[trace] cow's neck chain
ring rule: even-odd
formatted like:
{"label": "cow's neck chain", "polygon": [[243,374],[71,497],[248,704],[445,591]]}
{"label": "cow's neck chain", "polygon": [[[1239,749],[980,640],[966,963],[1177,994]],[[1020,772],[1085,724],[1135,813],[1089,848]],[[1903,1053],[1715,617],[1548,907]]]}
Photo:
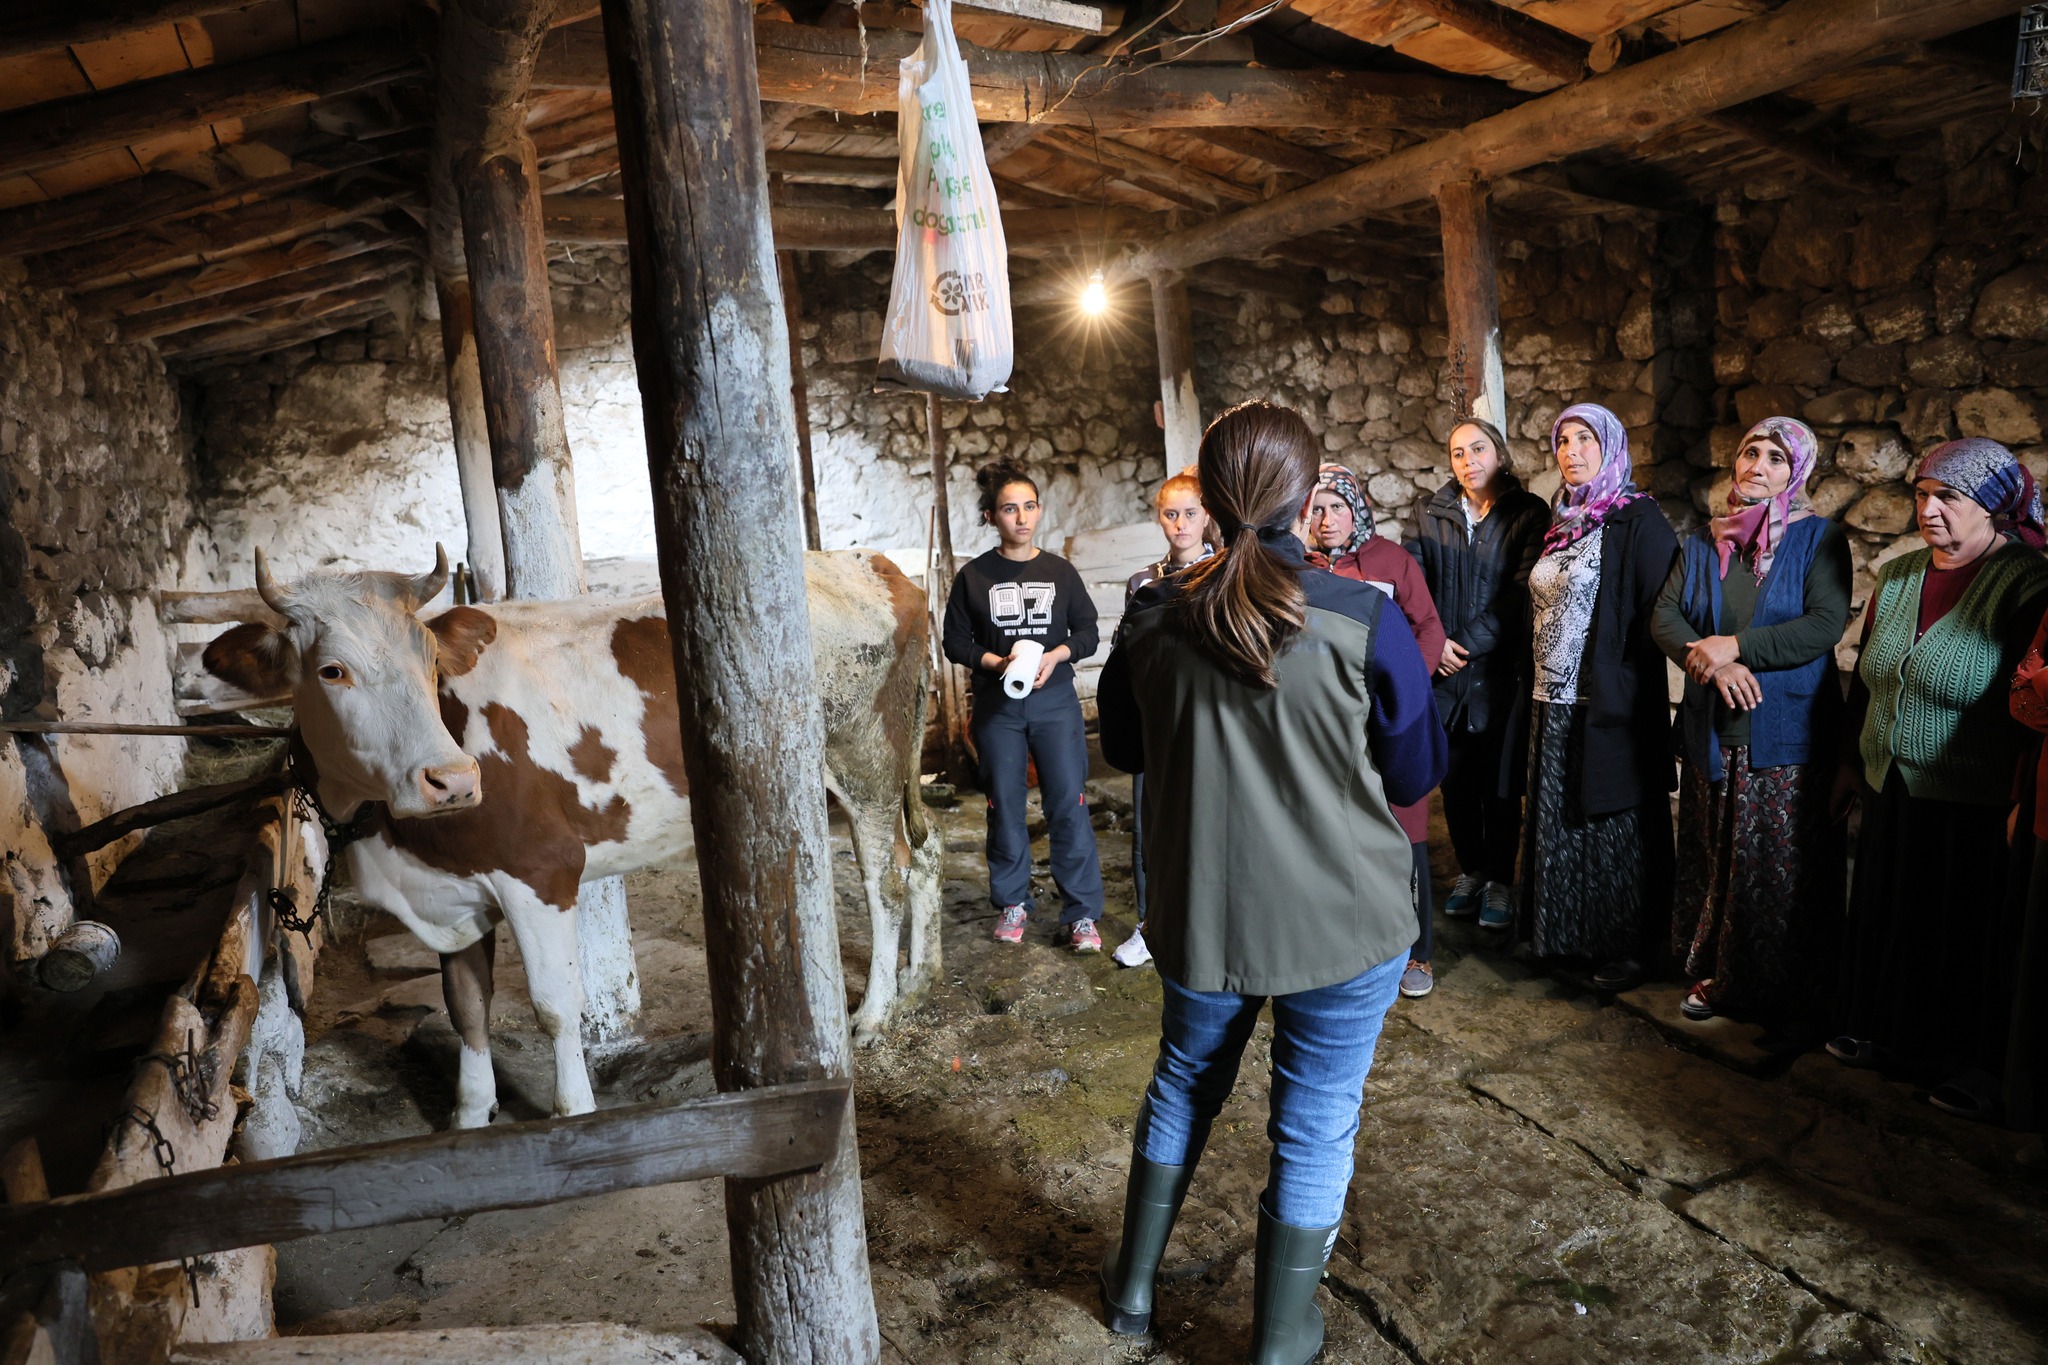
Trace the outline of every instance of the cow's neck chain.
{"label": "cow's neck chain", "polygon": [[362,803],[353,817],[344,823],[331,817],[317,796],[315,776],[292,765],[295,820],[312,819],[318,822],[327,843],[327,856],[311,911],[302,914],[298,909],[296,890],[288,884],[272,889],[268,900],[280,928],[310,937],[311,931],[329,908],[334,875],[343,849],[369,834],[375,813],[374,803]]}

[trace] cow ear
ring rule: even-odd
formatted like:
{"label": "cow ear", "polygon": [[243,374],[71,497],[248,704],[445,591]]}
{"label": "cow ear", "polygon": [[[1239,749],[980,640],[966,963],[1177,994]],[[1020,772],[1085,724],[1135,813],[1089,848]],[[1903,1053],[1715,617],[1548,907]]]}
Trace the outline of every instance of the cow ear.
{"label": "cow ear", "polygon": [[206,670],[241,690],[255,696],[270,697],[290,692],[293,683],[288,671],[288,649],[285,637],[269,625],[253,622],[239,625],[212,640],[203,651],[202,662]]}
{"label": "cow ear", "polygon": [[425,623],[438,641],[440,674],[445,677],[461,676],[472,670],[486,647],[496,638],[497,626],[494,617],[473,607],[458,606]]}

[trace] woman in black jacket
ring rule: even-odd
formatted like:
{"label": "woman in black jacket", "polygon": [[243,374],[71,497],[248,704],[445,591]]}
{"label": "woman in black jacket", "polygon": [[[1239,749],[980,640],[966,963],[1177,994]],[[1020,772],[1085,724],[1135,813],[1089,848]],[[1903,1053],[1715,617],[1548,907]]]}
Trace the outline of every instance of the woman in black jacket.
{"label": "woman in black jacket", "polygon": [[1553,426],[1552,443],[1564,480],[1529,586],[1532,611],[1532,684],[1523,706],[1529,757],[1522,888],[1522,930],[1539,956],[1583,958],[1602,964],[1593,981],[1607,990],[1637,986],[1669,914],[1672,849],[1668,794],[1675,786],[1665,662],[1650,630],[1654,604],[1679,550],[1675,536],[1655,501],[1634,487],[1625,428],[1614,414],[1596,404],[1567,407]]}
{"label": "woman in black jacket", "polygon": [[1448,445],[1453,477],[1422,506],[1418,539],[1410,548],[1419,560],[1447,637],[1440,659],[1431,659],[1435,698],[1449,739],[1450,763],[1442,788],[1444,814],[1460,872],[1444,910],[1451,917],[1479,916],[1483,926],[1506,929],[1512,922],[1512,888],[1520,827],[1520,803],[1513,794],[1522,756],[1505,746],[1516,689],[1526,683],[1529,655],[1528,582],[1549,519],[1547,507],[1509,471],[1507,443],[1492,423],[1468,417],[1452,429]]}

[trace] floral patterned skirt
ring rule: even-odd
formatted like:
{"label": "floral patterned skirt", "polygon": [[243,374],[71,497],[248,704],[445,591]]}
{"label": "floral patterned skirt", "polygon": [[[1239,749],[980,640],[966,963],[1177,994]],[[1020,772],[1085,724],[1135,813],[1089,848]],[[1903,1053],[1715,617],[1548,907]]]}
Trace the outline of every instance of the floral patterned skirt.
{"label": "floral patterned skirt", "polygon": [[1532,703],[1527,790],[1524,817],[1521,934],[1539,956],[1582,957],[1601,963],[1648,959],[1663,920],[1670,883],[1670,823],[1668,798],[1660,791],[1650,803],[1604,816],[1587,818],[1579,809],[1573,731],[1578,704]]}
{"label": "floral patterned skirt", "polygon": [[1723,749],[1724,777],[1716,783],[1690,761],[1683,765],[1678,815],[1677,880],[1672,922],[1673,945],[1689,975],[1712,982],[1703,994],[1717,1010],[1769,1020],[1821,1012],[1835,973],[1834,951],[1842,938],[1846,849],[1841,828],[1828,817],[1829,773],[1808,764],[1752,769],[1747,745]]}

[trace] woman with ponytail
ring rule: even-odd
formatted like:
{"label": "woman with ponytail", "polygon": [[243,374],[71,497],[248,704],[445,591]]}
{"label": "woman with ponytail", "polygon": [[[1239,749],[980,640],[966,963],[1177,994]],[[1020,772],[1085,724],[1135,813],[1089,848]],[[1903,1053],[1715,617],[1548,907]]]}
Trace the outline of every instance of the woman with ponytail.
{"label": "woman with ponytail", "polygon": [[1105,1318],[1115,1332],[1147,1331],[1160,1259],[1213,1121],[1233,1087],[1241,1056],[1266,1001],[1272,1000],[1271,1175],[1259,1205],[1251,1359],[1257,1365],[1303,1365],[1321,1349],[1323,1326],[1313,1297],[1345,1206],[1365,1077],[1417,931],[1408,896],[1410,847],[1392,807],[1419,799],[1440,781],[1447,755],[1422,656],[1405,617],[1384,592],[1312,568],[1301,540],[1317,484],[1317,442],[1293,410],[1252,402],[1223,413],[1207,430],[1199,455],[1204,502],[1216,526],[1219,553],[1138,593],[1099,683],[1102,752],[1115,767],[1144,775],[1144,840],[1149,892],[1147,934],[1164,987],[1160,1056],[1138,1112],[1122,1237],[1102,1268]]}

